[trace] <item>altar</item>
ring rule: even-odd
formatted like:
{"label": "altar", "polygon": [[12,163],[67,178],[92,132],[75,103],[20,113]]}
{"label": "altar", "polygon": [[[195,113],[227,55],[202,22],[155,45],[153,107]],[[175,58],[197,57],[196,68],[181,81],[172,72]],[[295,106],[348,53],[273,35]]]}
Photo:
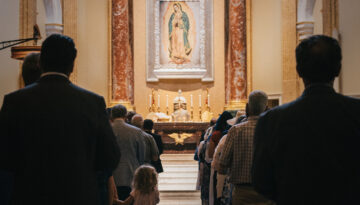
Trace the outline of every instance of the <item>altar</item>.
{"label": "altar", "polygon": [[194,153],[196,148],[199,143],[201,136],[206,130],[209,126],[209,122],[155,122],[154,127],[155,133],[159,134],[162,137],[164,153]]}

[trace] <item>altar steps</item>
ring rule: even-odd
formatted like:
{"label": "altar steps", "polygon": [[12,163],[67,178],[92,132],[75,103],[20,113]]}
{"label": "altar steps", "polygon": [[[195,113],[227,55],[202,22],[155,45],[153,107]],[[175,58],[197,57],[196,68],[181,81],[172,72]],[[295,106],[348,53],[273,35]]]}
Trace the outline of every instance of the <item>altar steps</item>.
{"label": "altar steps", "polygon": [[193,154],[162,154],[161,158],[164,170],[164,172],[159,174],[159,191],[196,191],[196,186],[198,171],[198,163],[193,160]]}
{"label": "altar steps", "polygon": [[200,192],[198,191],[161,191],[160,194],[160,201],[159,205],[201,205]]}

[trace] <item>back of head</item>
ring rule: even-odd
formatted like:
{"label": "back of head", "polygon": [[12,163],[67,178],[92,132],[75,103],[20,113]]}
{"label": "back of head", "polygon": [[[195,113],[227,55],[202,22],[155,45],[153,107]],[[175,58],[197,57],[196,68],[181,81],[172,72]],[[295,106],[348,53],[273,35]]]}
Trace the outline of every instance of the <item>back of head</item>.
{"label": "back of head", "polygon": [[157,184],[157,174],[155,169],[151,166],[145,165],[143,165],[136,169],[133,180],[133,188],[138,191],[139,191],[144,194],[152,193],[150,192],[153,191]]}
{"label": "back of head", "polygon": [[111,108],[111,117],[109,118],[113,119],[120,118],[125,118],[127,113],[127,111],[126,107],[120,104],[118,104]]}
{"label": "back of head", "polygon": [[267,104],[268,98],[265,92],[258,90],[254,90],[256,91],[251,92],[249,96],[248,105],[248,114],[254,116],[260,115],[261,113],[265,111]]}
{"label": "back of head", "polygon": [[153,122],[151,119],[145,119],[143,123],[143,126],[144,130],[152,130],[153,128],[154,123]]}
{"label": "back of head", "polygon": [[333,81],[335,77],[339,75],[341,67],[341,62],[342,58],[341,49],[339,45],[338,41],[330,37],[322,35],[316,35],[302,41],[296,48],[296,56],[297,66],[296,68],[299,76],[311,83],[328,83]]}
{"label": "back of head", "polygon": [[132,117],[137,113],[134,111],[129,111],[127,114],[126,118],[126,122],[130,124],[131,124]]}
{"label": "back of head", "polygon": [[217,120],[217,121],[214,128],[215,130],[224,131],[228,125],[227,122],[227,120],[234,118],[233,117],[230,112],[226,111],[224,111],[219,117]]}
{"label": "back of head", "polygon": [[136,114],[132,117],[131,124],[141,129],[143,128],[143,122],[144,122],[143,118],[140,114]]}
{"label": "back of head", "polygon": [[69,75],[73,71],[74,61],[76,57],[77,53],[73,40],[69,37],[64,35],[58,34],[53,34],[48,37],[45,40],[42,44],[40,60],[40,64],[43,72],[58,72],[63,73]]}
{"label": "back of head", "polygon": [[215,117],[211,119],[210,122],[210,126],[214,126],[216,124],[217,118],[216,119]]}
{"label": "back of head", "polygon": [[22,65],[22,75],[25,85],[26,86],[35,82],[40,78],[41,72],[39,61],[40,61],[40,53],[29,53],[25,58]]}

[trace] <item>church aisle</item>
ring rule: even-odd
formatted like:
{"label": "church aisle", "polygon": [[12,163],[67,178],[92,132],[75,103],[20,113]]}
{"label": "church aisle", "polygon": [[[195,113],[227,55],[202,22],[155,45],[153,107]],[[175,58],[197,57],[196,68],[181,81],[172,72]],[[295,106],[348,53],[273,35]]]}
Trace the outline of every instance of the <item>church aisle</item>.
{"label": "church aisle", "polygon": [[197,177],[198,171],[198,164],[193,158],[194,154],[162,154],[161,158],[164,170],[164,172],[159,175],[160,204],[161,205],[201,205],[200,192],[195,190],[196,186]]}
{"label": "church aisle", "polygon": [[195,191],[198,172],[198,163],[193,158],[194,154],[162,154],[161,158],[164,170],[164,172],[159,174],[159,191]]}

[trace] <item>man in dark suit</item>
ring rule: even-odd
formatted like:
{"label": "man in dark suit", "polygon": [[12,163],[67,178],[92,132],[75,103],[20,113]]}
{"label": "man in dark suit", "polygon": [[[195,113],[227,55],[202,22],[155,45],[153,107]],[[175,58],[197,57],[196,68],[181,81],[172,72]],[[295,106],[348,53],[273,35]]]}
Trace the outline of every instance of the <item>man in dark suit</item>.
{"label": "man in dark suit", "polygon": [[297,71],[306,86],[302,95],[294,101],[271,110],[264,114],[258,121],[255,136],[255,149],[253,173],[253,181],[255,189],[260,193],[276,201],[278,205],[285,204],[360,204],[360,170],[359,166],[360,158],[360,100],[344,96],[335,92],[332,86],[335,77],[339,75],[341,67],[341,48],[335,39],[319,35],[303,40],[296,49]]}
{"label": "man in dark suit", "polygon": [[151,135],[154,139],[156,143],[159,152],[159,156],[157,161],[152,161],[151,163],[155,168],[158,173],[164,172],[163,171],[163,169],[161,161],[160,156],[163,152],[163,144],[161,136],[152,132],[154,124],[154,122],[150,119],[145,119],[143,125],[143,130],[147,133]]}
{"label": "man in dark suit", "polygon": [[48,37],[42,44],[40,63],[43,73],[37,82],[5,96],[0,116],[0,169],[10,170],[15,175],[14,191],[11,204],[57,204],[61,205],[78,204],[99,204],[99,199],[96,178],[96,171],[115,169],[119,161],[120,152],[106,114],[104,99],[100,96],[71,84],[68,78],[73,70],[74,62],[77,52],[73,40],[66,36],[55,34]]}

